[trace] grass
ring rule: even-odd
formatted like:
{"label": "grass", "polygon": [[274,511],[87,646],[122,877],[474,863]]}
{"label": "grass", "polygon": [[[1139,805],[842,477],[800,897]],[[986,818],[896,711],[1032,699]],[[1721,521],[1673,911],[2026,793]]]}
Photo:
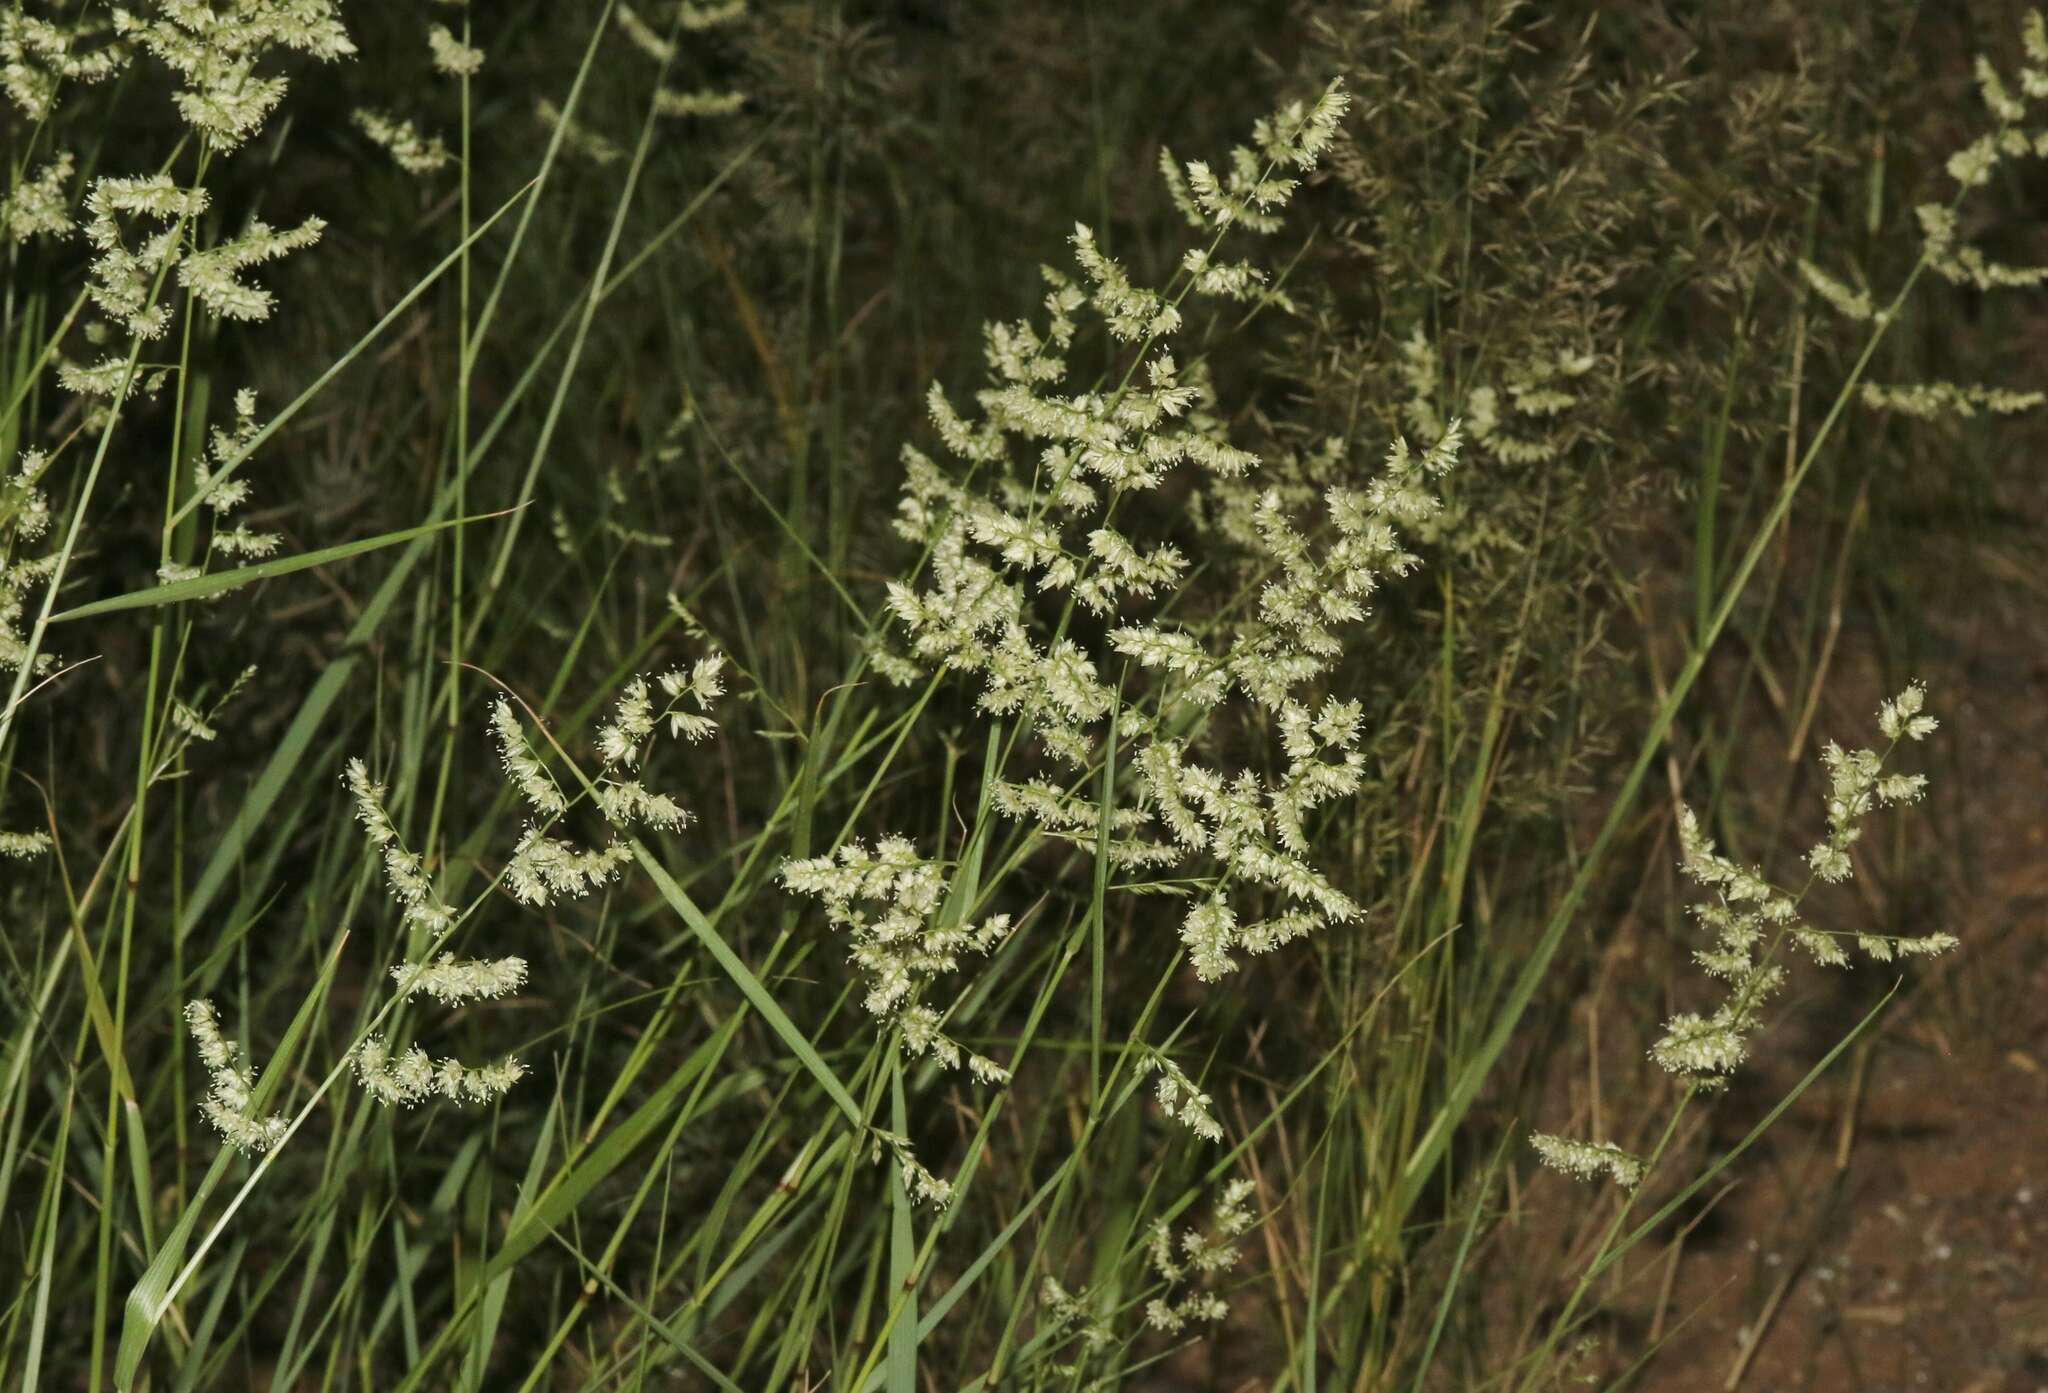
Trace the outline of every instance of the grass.
{"label": "grass", "polygon": [[[1555,1078],[1578,1064],[1580,1020],[1631,1038],[1656,1022],[1602,1009],[1603,954],[1645,922],[1689,944],[1669,866],[1680,801],[1741,859],[1771,868],[1815,823],[1809,764],[1834,715],[1846,612],[1899,624],[1888,676],[1912,674],[1911,596],[1891,595],[1882,539],[1917,492],[1970,511],[1982,479],[1930,477],[1942,430],[1993,440],[1983,420],[1924,426],[1858,408],[1864,381],[1989,380],[2027,322],[2004,295],[1967,325],[1908,224],[1975,114],[1968,55],[2019,22],[1997,5],[1935,20],[1896,4],[1805,36],[1746,15],[1696,22],[1479,4],[1376,12],[1255,5],[1191,27],[1180,14],[771,6],[643,52],[607,4],[342,16],[365,59],[348,69],[272,54],[290,93],[248,145],[162,131],[174,79],[147,58],[15,128],[14,189],[56,148],[80,151],[76,181],[158,167],[213,197],[178,227],[194,247],[321,213],[325,242],[249,274],[279,299],[265,325],[203,316],[164,264],[147,292],[179,311],[170,335],[90,343],[81,241],[15,241],[0,358],[1,444],[50,451],[48,544],[0,494],[8,564],[54,554],[13,629],[55,665],[17,664],[0,724],[0,831],[48,833],[44,854],[0,863],[0,1250],[24,1283],[0,1304],[0,1383],[29,1389],[622,1389],[1539,1388],[1579,1376],[1622,1387],[1659,1341],[1586,1352],[1648,1251],[1670,1252],[1761,1136],[1883,1017],[1886,986],[1734,1143],[1704,1154],[1683,1081],[1593,1078],[1590,1127],[1660,1161],[1642,1191],[1564,1192],[1535,1177],[1526,1134],[1568,1124]],[[1188,232],[1152,173],[1157,148],[1214,159],[1261,113],[1340,76],[1356,101],[1344,134],[1262,256],[1294,307],[1185,304],[1178,352],[1292,509],[1371,478],[1396,432],[1428,442],[1482,390],[1500,404],[1412,541],[1424,569],[1387,583],[1325,691],[1362,701],[1361,788],[1308,818],[1315,859],[1366,911],[1202,984],[1177,929],[1206,882],[1131,869],[1108,815],[1062,830],[1004,814],[998,784],[1044,773],[1093,812],[1142,806],[1146,742],[1165,730],[1274,783],[1288,767],[1266,725],[1181,702],[1070,602],[1036,618],[1088,646],[1114,701],[1084,761],[1064,768],[1033,754],[1035,706],[991,715],[956,672],[892,686],[871,642],[902,640],[883,583],[926,583],[945,560],[892,533],[903,441],[938,456],[924,394],[934,377],[965,401],[988,322],[1029,314],[1076,215],[1141,283],[1166,283]],[[625,868],[588,896],[518,904],[506,866],[534,811],[501,773],[485,716],[502,694],[572,805],[554,832],[592,843],[592,802],[626,767],[596,752],[625,684],[717,649],[731,664],[712,742],[651,741],[635,773],[697,814],[688,828],[622,834]],[[1010,915],[1010,933],[933,978],[947,1036],[1009,1071],[994,1085],[910,1049],[814,900],[789,892],[781,868],[895,831],[942,869],[934,933]],[[1179,483],[1116,505],[1115,525],[1180,544],[1191,572],[1149,609],[1220,649],[1241,641],[1279,567],[1230,531],[1251,495]],[[517,1055],[528,1075],[492,1104],[384,1107],[356,1084],[354,1054],[373,1033],[472,1062]],[[245,1156],[212,1136],[183,1008],[202,996],[258,1066],[252,1108],[289,1121],[282,1146]],[[399,914],[336,776],[359,755],[456,922],[444,932]],[[283,406],[213,459],[283,553],[227,565],[193,469],[242,385]],[[389,992],[387,970],[446,948],[530,965],[516,994],[449,1007]],[[424,180],[398,173],[346,119],[372,102],[448,134],[453,162]],[[1789,268],[1803,254],[1896,297],[1867,325],[1830,318]],[[1978,199],[1978,239],[2016,260],[2031,175],[2009,165]],[[1585,1227],[1572,1260],[1503,1278],[1497,1257],[1568,1205]],[[1077,380],[1122,403],[1139,361],[1099,334],[1072,350]],[[109,425],[56,372],[106,351],[126,359]],[[440,17],[487,54],[476,75],[433,76],[423,26]],[[1223,1140],[1191,1134],[1155,1090],[1174,1078],[1205,1093]],[[739,115],[676,120],[658,92],[743,90]],[[1859,872],[1880,918],[1901,844],[1872,841]],[[1694,999],[1688,955],[1669,951],[1667,996]]]}

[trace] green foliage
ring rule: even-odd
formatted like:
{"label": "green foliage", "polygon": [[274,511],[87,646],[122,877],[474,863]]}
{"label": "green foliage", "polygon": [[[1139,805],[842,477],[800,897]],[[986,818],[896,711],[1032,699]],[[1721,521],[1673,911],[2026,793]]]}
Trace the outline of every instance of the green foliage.
{"label": "green foliage", "polygon": [[[2048,66],[2039,20],[2002,67],[1935,45],[1875,72],[1857,57],[1908,22],[1891,0],[1790,38],[1772,18],[1495,3],[1186,7],[621,3],[427,9],[305,0],[153,0],[126,10],[31,3],[0,16],[0,86],[10,103],[0,480],[0,1258],[28,1284],[0,1313],[0,1380],[31,1388],[1135,1387],[1168,1359],[1280,1389],[1549,1377],[1623,1235],[1624,1198],[1593,1269],[1530,1274],[1545,1289],[1579,1283],[1561,1317],[1498,1348],[1466,1259],[1492,1231],[1501,1168],[1536,1162],[1660,1194],[1692,1158],[1625,1137],[1513,1151],[1567,998],[1665,833],[1679,837],[1728,1002],[1674,1016],[1657,1051],[1680,1110],[1760,1047],[1784,949],[1888,958],[1953,942],[1810,926],[1781,869],[1713,849],[1752,840],[1728,761],[1671,762],[1671,808],[1637,808],[1653,761],[1740,728],[1751,662],[1808,576],[1788,538],[1855,559],[1839,505],[1895,486],[1869,471],[2039,405],[1985,335],[1919,326],[1920,300],[2032,285],[2008,224]],[[1843,880],[1866,812],[1921,791],[1872,753],[1828,746],[1810,880]],[[1893,744],[1933,733],[1917,684],[1879,713]]]}

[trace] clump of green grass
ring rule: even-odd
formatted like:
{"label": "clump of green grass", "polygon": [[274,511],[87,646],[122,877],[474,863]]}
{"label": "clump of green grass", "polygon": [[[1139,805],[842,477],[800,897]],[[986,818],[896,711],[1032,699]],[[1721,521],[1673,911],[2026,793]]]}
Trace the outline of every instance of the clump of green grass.
{"label": "clump of green grass", "polygon": [[[0,1315],[0,1368],[25,1387],[1134,1387],[1198,1359],[1278,1388],[1457,1380],[1485,1357],[1470,1273],[1520,1128],[1494,1112],[1583,924],[1645,853],[1639,795],[1698,699],[1856,403],[1898,416],[2025,408],[2025,386],[1870,370],[1924,270],[1968,286],[2025,282],[1936,207],[1896,299],[1812,235],[1832,138],[1806,86],[1734,106],[1736,215],[1699,217],[1695,168],[1668,163],[1700,118],[1677,68],[1604,86],[1612,29],[1553,35],[1516,6],[1232,18],[1191,43],[1160,19],[1092,13],[1048,53],[1041,15],[878,17],[699,4],[429,16],[297,0],[180,1],[105,16],[31,7],[0,19],[13,110],[0,531],[0,839],[9,1031],[0,1064],[0,1246],[29,1282]],[[1732,1004],[1675,1019],[1665,1055],[1718,1075],[1751,1034],[1784,941],[1829,955],[1766,876],[1709,849],[1721,791],[1706,777],[1705,819],[1681,827]],[[1682,555],[1659,562],[1688,591],[1681,661],[1635,686],[1613,634],[1648,619],[1613,531],[1671,506],[1670,442],[1705,439]],[[1974,77],[1992,125],[1950,168],[1966,194],[2011,169],[2048,50],[2035,23],[2020,78]],[[1011,78],[1089,90],[1073,109],[1013,113],[1046,137],[1002,171],[969,157],[968,118]],[[1626,1228],[1631,1196],[1560,1314],[1516,1351],[1513,1378],[1549,1379],[1584,1326],[1593,1281],[1652,1227]],[[1814,875],[1838,876],[1864,803],[1917,791],[1844,754]],[[1545,1138],[1553,1162],[1680,1188],[1662,1150]],[[1759,404],[1791,410],[1787,464],[1740,472],[1727,443],[1774,438]],[[1201,91],[1300,91],[1250,131]],[[1129,140],[1150,91],[1111,73],[1149,63],[1175,119]],[[936,80],[909,58],[957,41],[982,65]],[[1253,21],[1297,82],[1244,60]],[[1598,831],[1556,825],[1597,784]],[[1882,719],[1918,740],[1917,687]],[[1679,272],[1649,253],[1682,231]]]}

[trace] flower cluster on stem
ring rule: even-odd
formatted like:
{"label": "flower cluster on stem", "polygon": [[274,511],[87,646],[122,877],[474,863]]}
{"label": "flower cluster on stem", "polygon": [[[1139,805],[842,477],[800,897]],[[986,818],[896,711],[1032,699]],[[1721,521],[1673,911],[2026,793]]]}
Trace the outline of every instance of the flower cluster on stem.
{"label": "flower cluster on stem", "polygon": [[[1944,932],[1912,937],[1838,934],[1814,928],[1800,918],[1800,906],[1815,882],[1840,883],[1853,875],[1852,849],[1862,835],[1863,820],[1876,809],[1919,800],[1926,786],[1925,777],[1885,771],[1888,760],[1901,743],[1922,741],[1938,727],[1935,718],[1924,713],[1925,689],[1914,683],[1879,707],[1876,723],[1890,744],[1882,753],[1868,748],[1845,750],[1831,741],[1824,748],[1826,833],[1803,857],[1810,878],[1797,892],[1782,889],[1758,868],[1743,865],[1719,852],[1688,807],[1679,809],[1678,828],[1684,874],[1712,896],[1692,906],[1693,916],[1711,933],[1711,941],[1692,954],[1699,967],[1728,986],[1724,1000],[1709,1012],[1687,1011],[1673,1015],[1648,1053],[1659,1067],[1685,1080],[1691,1090],[1719,1088],[1747,1058],[1765,1005],[1788,977],[1781,950],[1792,944],[1821,966],[1848,967],[1850,945],[1877,962],[1937,954],[1955,947],[1958,939]],[[1545,1165],[1583,1179],[1606,1173],[1627,1188],[1639,1183],[1647,1169],[1646,1161],[1610,1143],[1578,1141],[1538,1132],[1531,1141]]]}

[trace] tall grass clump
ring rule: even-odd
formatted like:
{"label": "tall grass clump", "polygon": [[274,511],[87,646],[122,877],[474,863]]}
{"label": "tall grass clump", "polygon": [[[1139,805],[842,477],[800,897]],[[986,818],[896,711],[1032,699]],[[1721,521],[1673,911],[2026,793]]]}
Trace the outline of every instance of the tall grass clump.
{"label": "tall grass clump", "polygon": [[[10,104],[0,534],[1,1253],[24,1283],[0,1308],[0,1379],[20,1388],[951,1388],[1533,1386],[1574,1371],[1614,1273],[1735,1155],[1698,1155],[1689,1123],[1769,1041],[1788,959],[1892,961],[1957,945],[1835,922],[1827,890],[1863,867],[1865,818],[1923,789],[1895,759],[1934,733],[1942,698],[1902,679],[1878,716],[1884,749],[1821,750],[1821,821],[1745,789],[1799,767],[1830,670],[1799,596],[1861,552],[1837,505],[1887,489],[1846,457],[2039,404],[2027,383],[1971,379],[1895,348],[1928,280],[1980,294],[2041,279],[1989,250],[1996,184],[2038,153],[2048,39],[2028,20],[2022,66],[1976,65],[1974,129],[1899,133],[1901,171],[1854,166],[1865,75],[1837,47],[1773,81],[1765,26],[1477,3],[1165,12],[715,3],[382,7],[317,0],[155,0],[130,8],[24,3],[0,18],[0,83]],[[1545,1093],[1593,959],[1668,867],[1698,890],[1639,1109],[1585,1120]],[[1475,1265],[1522,1221],[1510,1198],[1540,1165],[1620,1183],[1585,1200],[1589,1259],[1528,1274],[1515,1320]],[[1795,691],[1792,759],[1736,760],[1758,684]],[[1908,212],[1842,192],[1910,176],[1939,145],[1947,193]],[[1804,644],[1792,684],[1767,659],[1787,628]]]}

